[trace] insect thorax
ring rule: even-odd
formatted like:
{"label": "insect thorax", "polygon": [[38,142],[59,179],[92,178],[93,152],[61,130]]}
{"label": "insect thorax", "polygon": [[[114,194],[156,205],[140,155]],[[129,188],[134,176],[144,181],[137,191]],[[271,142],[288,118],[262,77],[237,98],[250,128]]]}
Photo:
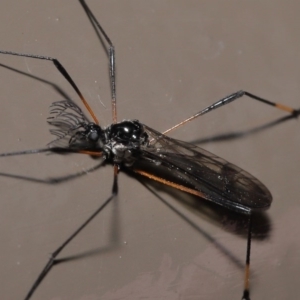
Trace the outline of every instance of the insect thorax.
{"label": "insect thorax", "polygon": [[108,158],[112,160],[113,163],[122,163],[127,166],[131,166],[133,164],[141,150],[141,146],[147,145],[149,139],[147,134],[144,130],[144,126],[140,122],[136,120],[125,120],[119,123],[111,125],[104,130],[105,136],[105,140],[103,148],[104,152],[108,155]]}

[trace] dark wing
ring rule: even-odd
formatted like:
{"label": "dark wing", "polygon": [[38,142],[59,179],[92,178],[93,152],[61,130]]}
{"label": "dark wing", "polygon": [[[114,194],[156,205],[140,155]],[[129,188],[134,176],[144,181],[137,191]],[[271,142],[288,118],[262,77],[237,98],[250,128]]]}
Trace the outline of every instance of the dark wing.
{"label": "dark wing", "polygon": [[149,145],[142,147],[141,155],[133,166],[133,169],[142,169],[146,171],[150,168],[153,175],[160,176],[162,172],[164,177],[174,182],[196,190],[204,194],[206,199],[235,211],[248,214],[254,210],[268,209],[272,201],[272,197],[269,191],[260,181],[244,170],[211,153],[192,144],[170,138],[144,125],[145,130],[149,136],[150,141]]}
{"label": "dark wing", "polygon": [[57,147],[64,148],[71,148],[69,143],[71,138],[76,135],[76,133],[82,130],[83,126],[89,123],[89,121],[80,108],[74,103],[68,100],[63,100],[52,103],[50,107],[50,117],[48,117],[47,122],[55,128],[50,129],[50,133],[58,137],[47,145],[51,148]]}

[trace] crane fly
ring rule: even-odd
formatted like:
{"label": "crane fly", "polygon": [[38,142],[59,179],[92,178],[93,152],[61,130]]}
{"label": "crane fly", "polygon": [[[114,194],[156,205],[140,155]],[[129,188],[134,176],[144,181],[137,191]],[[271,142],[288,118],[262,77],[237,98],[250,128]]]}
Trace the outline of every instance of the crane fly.
{"label": "crane fly", "polygon": [[1,50],[0,54],[12,55],[42,60],[51,61],[73,88],[81,100],[90,117],[87,117],[79,106],[71,100],[55,101],[50,108],[50,116],[47,121],[51,127],[50,132],[56,137],[46,148],[20,151],[0,154],[1,157],[48,152],[60,154],[65,153],[79,153],[89,155],[99,160],[100,164],[109,163],[113,165],[114,173],[111,196],[78,228],[53,252],[49,260],[30,288],[24,299],[30,299],[50,271],[55,265],[62,250],[115,198],[118,193],[118,171],[127,170],[162,184],[193,195],[214,203],[226,209],[242,214],[249,219],[244,284],[242,299],[250,299],[249,284],[250,257],[252,226],[252,213],[256,211],[263,211],[270,207],[272,200],[271,194],[264,184],[244,170],[193,144],[170,138],[168,134],[179,127],[213,110],[246,96],[249,98],[284,111],[297,118],[299,111],[284,105],[270,101],[243,90],[234,93],[212,104],[162,133],[151,128],[137,120],[117,121],[116,88],[115,55],[113,43],[84,1],[79,0],[91,22],[97,29],[108,46],[110,81],[112,97],[112,124],[106,127],[102,126],[90,106],[65,68],[57,59],[46,56],[21,53]]}

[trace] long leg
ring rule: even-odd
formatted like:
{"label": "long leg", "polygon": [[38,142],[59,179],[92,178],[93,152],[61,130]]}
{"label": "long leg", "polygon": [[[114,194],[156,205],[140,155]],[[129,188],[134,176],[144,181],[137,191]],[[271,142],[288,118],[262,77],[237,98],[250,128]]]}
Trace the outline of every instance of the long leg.
{"label": "long leg", "polygon": [[52,148],[47,148],[33,149],[20,151],[3,153],[0,154],[0,157],[15,156],[29,154],[34,154],[46,152],[50,152],[62,154],[65,153],[74,153],[85,154],[98,157],[102,157],[104,152],[98,151],[80,150],[68,148],[64,148],[54,147]]}
{"label": "long leg", "polygon": [[[0,156],[1,157],[14,156],[28,154],[34,154],[46,152],[52,152],[52,150],[48,148],[43,148],[39,149],[34,149],[19,151],[13,152],[1,153]],[[53,152],[55,152],[54,150]]]}
{"label": "long leg", "polygon": [[29,181],[32,182],[47,184],[53,184],[65,182],[83,176],[100,168],[105,162],[105,158],[102,152],[90,151],[82,150],[84,151],[76,151],[71,149],[59,148],[43,148],[39,149],[35,149],[22,151],[3,153],[0,154],[0,157],[16,156],[20,155],[29,154],[34,154],[46,152],[51,153],[49,152],[62,154],[65,153],[74,153],[85,154],[100,158],[101,156],[101,161],[96,165],[86,170],[84,170],[78,173],[72,174],[65,176],[55,177],[43,179],[26,176],[18,175],[7,173],[0,172],[0,176]]}
{"label": "long leg", "polygon": [[[117,122],[116,97],[116,89],[115,54],[115,50],[114,46],[106,33],[89,8],[86,4],[85,1],[81,0],[80,2],[91,21],[94,26],[99,30],[109,45],[108,53],[109,55],[109,64],[110,78],[112,98],[112,113],[113,123]],[[4,54],[13,55],[21,57],[27,57],[36,59],[49,60],[53,62],[53,63],[59,71],[66,79],[71,85],[78,95],[89,112],[93,119],[96,124],[100,124],[98,120],[91,108],[75,83],[71,77],[61,63],[56,59],[51,57],[38,55],[28,54],[9,51],[0,50],[0,54]]]}
{"label": "long leg", "polygon": [[[253,217],[251,211],[249,214],[248,228],[247,243],[246,254],[246,258],[244,270],[244,289],[242,297],[242,300],[250,300],[250,291],[249,287],[250,279],[250,262],[251,252],[252,230],[252,219]],[[144,182],[140,181],[143,185],[165,204],[170,208],[178,215],[194,228],[195,228],[203,235],[215,245],[218,249],[224,253],[239,266],[240,266],[236,259],[231,256],[233,255],[228,254],[228,250],[224,249],[218,242],[208,236],[208,234],[199,229],[194,223],[188,220],[185,216],[163,200],[163,199],[146,184]],[[190,189],[180,185],[173,182],[167,181],[162,178],[157,177],[149,173],[134,169],[133,171],[152,180],[154,180],[177,189],[203,198],[200,192]]]}
{"label": "long leg", "polygon": [[0,50],[0,54],[4,54],[13,55],[21,57],[26,57],[36,59],[47,60],[52,61],[55,66],[58,70],[65,78],[70,84],[76,92],[85,106],[88,111],[96,124],[100,124],[97,118],[86,100],[83,96],[79,89],[69,74],[60,62],[56,59],[51,57],[38,55],[28,54],[15,52],[9,51]]}
{"label": "long leg", "polygon": [[247,244],[246,259],[245,270],[244,285],[244,289],[243,293],[242,300],[250,300],[250,289],[249,283],[250,279],[250,264],[251,248],[252,230],[252,214],[249,215],[248,231]]}
{"label": "long leg", "polygon": [[209,106],[190,117],[163,132],[163,134],[166,134],[175,129],[185,124],[186,123],[191,121],[198,117],[207,113],[213,110],[230,103],[238,99],[240,99],[244,96],[247,96],[251,99],[259,101],[263,103],[274,107],[287,112],[291,114],[295,117],[296,117],[300,114],[300,110],[297,110],[279,103],[276,103],[263,98],[257,96],[246,91],[241,90],[226,97],[225,97]]}
{"label": "long leg", "polygon": [[76,230],[70,237],[66,240],[52,253],[50,258],[40,274],[33,284],[29,291],[24,299],[29,300],[35,291],[49,272],[59,261],[57,257],[60,253],[78,234],[97,216],[106,206],[109,202],[117,196],[118,192],[117,173],[116,169],[115,167],[114,174],[114,178],[112,190],[112,194],[94,213],[78,228]]}
{"label": "long leg", "polygon": [[105,40],[108,44],[109,46],[108,50],[109,60],[109,66],[110,82],[111,86],[112,102],[112,115],[113,123],[117,122],[116,98],[116,85],[115,64],[115,49],[113,44],[101,25],[100,24],[87,5],[84,0],[80,0],[80,2],[98,35],[99,37],[99,31],[100,31]]}

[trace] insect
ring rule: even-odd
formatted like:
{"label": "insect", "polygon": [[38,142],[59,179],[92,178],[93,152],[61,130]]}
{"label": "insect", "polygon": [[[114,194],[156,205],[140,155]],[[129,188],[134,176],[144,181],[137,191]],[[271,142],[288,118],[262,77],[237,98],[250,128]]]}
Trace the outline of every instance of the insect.
{"label": "insect", "polygon": [[[93,124],[82,114],[82,110],[74,103],[69,101],[54,102],[51,109],[50,125],[54,126],[53,133],[59,138],[50,143],[50,147],[37,152],[49,151],[56,152],[80,152],[84,154],[88,154],[113,163],[115,172],[115,182],[117,177],[118,168],[129,168],[140,174],[168,185],[171,181],[173,187],[207,198],[214,202],[247,215],[253,208],[259,209],[268,208],[272,197],[262,184],[258,182],[248,173],[241,173],[240,169],[229,165],[224,161],[206,152],[188,144],[174,140],[158,132],[135,120],[117,123],[116,106],[113,101],[113,125],[105,128],[98,126],[96,117],[81,97],[91,115],[94,119]],[[239,92],[227,97],[202,112],[202,114],[207,112],[242,96],[244,92]],[[239,188],[231,184],[238,182],[230,176],[230,172],[240,176],[241,184],[247,180],[247,188]],[[210,174],[210,180],[202,183],[201,187],[196,181],[206,176],[193,174],[198,170],[202,170],[206,174]],[[52,60],[76,89],[72,80],[58,61]],[[176,174],[175,178],[170,178],[160,177],[160,173],[165,170]],[[111,48],[111,73],[114,75],[113,48]],[[298,112],[286,107],[280,107],[297,116]],[[114,76],[112,77],[112,90],[114,93]],[[193,161],[199,154],[199,163]],[[250,203],[246,201],[256,201],[259,197],[258,203]],[[215,168],[209,169],[208,164],[212,164]],[[151,173],[143,171],[151,168]],[[39,58],[49,60],[46,56]],[[113,187],[115,194],[117,184]],[[247,93],[251,98],[256,96]],[[164,176],[172,177],[170,173]],[[218,181],[222,185],[224,189],[219,186]],[[240,198],[240,203],[234,197]],[[245,193],[244,197],[238,192]],[[19,154],[26,154],[25,150]],[[8,156],[7,152],[1,156]],[[198,166],[202,162],[202,169]],[[257,190],[261,197],[256,195]],[[109,45],[113,45],[106,39]],[[40,279],[36,283],[41,284]],[[188,159],[193,156],[193,160]]]}

